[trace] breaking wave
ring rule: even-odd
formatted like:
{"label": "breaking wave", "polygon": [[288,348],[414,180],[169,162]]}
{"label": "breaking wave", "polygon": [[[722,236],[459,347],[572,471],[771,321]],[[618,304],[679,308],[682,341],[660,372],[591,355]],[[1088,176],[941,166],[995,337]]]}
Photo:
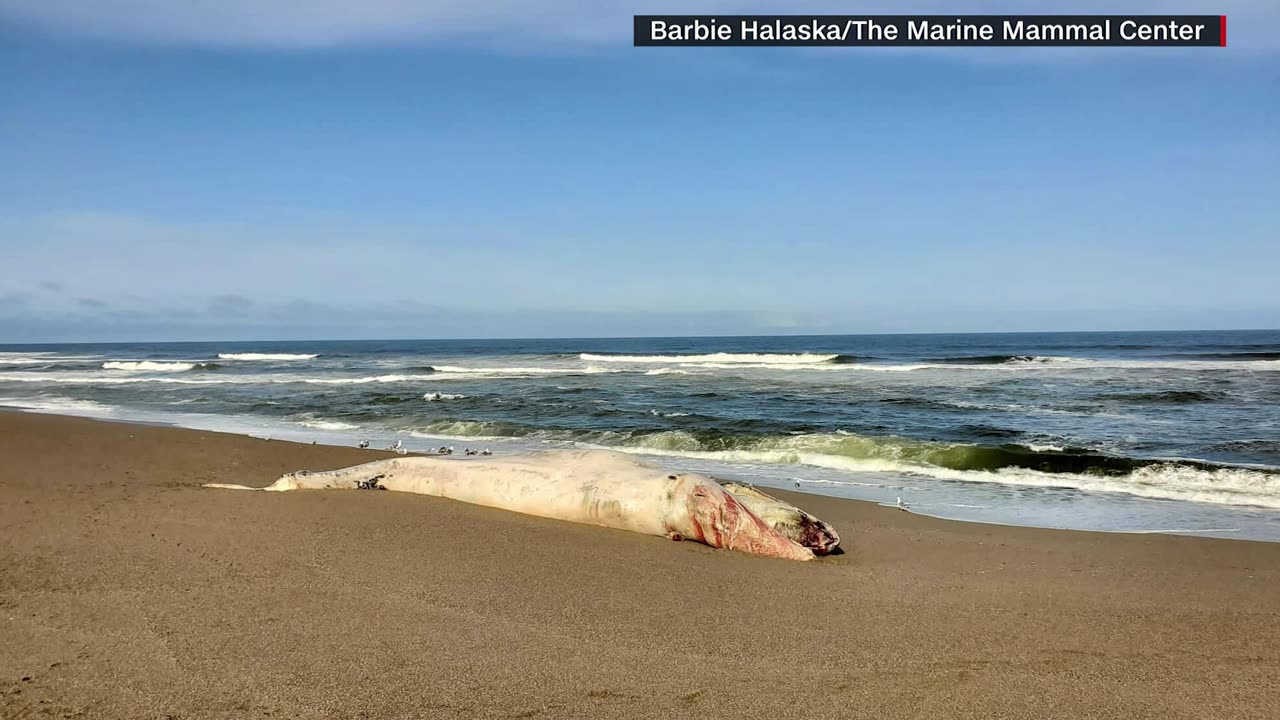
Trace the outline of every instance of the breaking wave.
{"label": "breaking wave", "polygon": [[109,361],[102,363],[101,368],[111,370],[163,372],[181,372],[196,369],[216,369],[220,366],[214,363],[178,362],[136,361]]}
{"label": "breaking wave", "polygon": [[0,398],[0,406],[18,408],[38,412],[61,413],[98,417],[114,414],[119,408],[94,401],[52,397],[42,397],[40,398]]}
{"label": "breaking wave", "polygon": [[398,383],[432,379],[431,375],[414,375],[387,374],[383,375],[342,378],[303,378],[291,379],[287,378],[269,381],[278,383],[299,382],[307,384],[332,385],[356,385],[374,383]]}
{"label": "breaking wave", "polygon": [[455,400],[468,398],[468,396],[464,394],[452,393],[445,393],[435,392],[433,393],[427,393],[423,395],[423,399],[430,402]]}
{"label": "breaking wave", "polygon": [[176,372],[150,376],[114,374],[77,375],[63,374],[54,375],[48,374],[28,374],[10,373],[0,374],[0,382],[18,382],[36,384],[107,385],[122,385],[152,383],[157,384],[200,385],[241,384],[251,385],[266,382],[301,382],[297,380],[282,380],[276,381],[250,377],[215,379],[197,379],[177,376]]}
{"label": "breaking wave", "polygon": [[155,384],[194,385],[278,385],[297,384],[328,385],[356,385],[372,383],[397,383],[430,380],[435,376],[423,375],[400,375],[396,374],[341,378],[328,378],[297,376],[258,376],[248,375],[199,378],[179,377],[177,371],[158,375],[62,374],[44,374],[0,373],[0,382],[17,382],[37,384],[108,385]]}

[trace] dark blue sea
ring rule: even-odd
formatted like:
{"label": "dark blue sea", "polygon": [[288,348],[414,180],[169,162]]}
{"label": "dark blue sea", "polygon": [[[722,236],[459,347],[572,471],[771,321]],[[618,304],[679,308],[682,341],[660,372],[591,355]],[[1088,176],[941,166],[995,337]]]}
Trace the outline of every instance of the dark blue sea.
{"label": "dark blue sea", "polygon": [[154,422],[324,443],[388,445],[401,439],[410,449],[488,447],[497,454],[564,446],[599,446],[644,455],[663,465],[773,486],[906,505],[913,511],[957,519],[1111,531],[1191,533],[1280,541],[1280,331],[1161,332],[613,339],[170,343],[0,346],[0,405],[42,411]]}

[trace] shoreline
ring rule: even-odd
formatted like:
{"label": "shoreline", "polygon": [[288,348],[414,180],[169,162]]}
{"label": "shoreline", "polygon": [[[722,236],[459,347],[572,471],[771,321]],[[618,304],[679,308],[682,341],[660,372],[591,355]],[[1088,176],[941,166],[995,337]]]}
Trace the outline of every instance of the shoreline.
{"label": "shoreline", "polygon": [[[1158,534],[1191,537],[1204,537],[1280,543],[1280,510],[1247,506],[1232,506],[1107,493],[1098,494],[1075,490],[1079,495],[1076,502],[1139,503],[1157,515],[1159,508],[1171,504],[1209,514],[1248,519],[1246,523],[1234,522],[1235,528],[1207,520],[1209,527],[1079,527],[1069,523],[1057,524],[1012,521],[1008,516],[1017,516],[1016,510],[994,518],[975,517],[972,512],[924,512],[918,503],[908,502],[908,511],[912,514],[939,520],[1005,527],[1139,535]],[[211,432],[255,439],[275,438],[279,441],[339,448],[353,448],[356,442],[350,432],[255,418],[263,426],[255,433],[248,426],[236,428],[234,420],[250,421],[249,417],[209,416],[232,421],[183,424],[179,413],[169,420],[73,413],[61,408],[40,408],[0,404],[0,413],[25,413],[94,420],[99,422],[136,424],[204,432]],[[718,469],[714,463],[675,454],[651,453],[624,448],[599,446],[603,449],[624,451],[657,465],[716,476],[722,479],[755,484],[772,492],[781,492],[867,502],[881,507],[896,509],[892,491],[870,492],[874,485],[807,480],[795,489],[771,479],[755,477],[731,467]],[[411,434],[410,444],[436,440],[448,442],[484,442],[505,446],[517,453],[534,452],[544,449],[516,438],[486,438],[440,435],[427,436]],[[118,412],[131,413],[125,408],[112,408]],[[400,438],[399,433],[379,439]],[[901,479],[906,482],[912,477],[904,474]],[[1028,485],[1027,490],[1042,490]],[[895,477],[884,473],[875,476]]]}
{"label": "shoreline", "polygon": [[[1028,525],[1005,522],[945,517],[918,511],[910,507],[900,508],[885,502],[811,491],[823,485],[810,483],[807,488],[790,489],[769,485],[760,485],[769,492],[786,496],[795,495],[801,498],[814,496],[866,504],[940,521],[1010,528],[1022,528],[1038,530],[1129,535],[1165,535],[1183,537],[1201,537],[1248,542],[1276,543],[1280,541],[1204,534],[1212,532],[1233,532],[1227,529],[1157,529],[1149,530],[1099,529]],[[110,418],[76,415],[61,412],[37,410],[0,404],[0,413],[26,413],[87,420],[95,422],[129,424],[198,432],[206,432],[263,441],[265,436],[238,432],[187,427],[174,422],[120,418]],[[351,445],[316,441],[311,442],[271,437],[269,441],[308,446],[321,446],[333,448],[351,448]],[[665,456],[641,454],[636,455],[660,466]],[[363,451],[380,453],[378,459],[391,456],[381,449],[371,447]],[[433,437],[460,442],[467,438]],[[312,432],[333,432],[311,427]],[[299,435],[311,434],[300,430],[293,432]],[[410,451],[409,455],[423,455],[424,453]],[[616,449],[602,446],[601,449]]]}
{"label": "shoreline", "polygon": [[388,452],[260,440],[238,435],[22,412],[0,412],[0,598],[6,641],[0,644],[0,714],[102,717],[602,717],[740,716],[778,713],[887,718],[1056,716],[1264,718],[1280,700],[1280,544],[1242,540],[1050,530],[942,520],[857,501],[784,491],[779,494],[837,527],[845,554],[795,563],[409,494],[348,492],[222,493],[199,487],[204,481],[265,485],[289,470],[334,468],[394,455]]}

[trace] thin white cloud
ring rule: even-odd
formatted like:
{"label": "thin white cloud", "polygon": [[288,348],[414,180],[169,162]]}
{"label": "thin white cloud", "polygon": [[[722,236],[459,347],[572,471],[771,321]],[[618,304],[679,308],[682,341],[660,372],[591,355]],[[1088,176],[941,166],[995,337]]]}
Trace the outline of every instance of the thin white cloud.
{"label": "thin white cloud", "polygon": [[1232,48],[1280,48],[1280,3],[1273,0],[1135,0],[1118,7],[1110,0],[1048,0],[1039,3],[1005,0],[948,1],[944,0],[906,0],[890,3],[879,0],[811,0],[801,9],[766,0],[635,0],[627,3],[581,0],[182,0],[0,0],[0,17],[50,30],[129,41],[179,45],[232,46],[290,49],[399,42],[464,41],[495,47],[538,43],[569,47],[630,44],[632,14],[742,14],[788,12],[895,14],[1053,14],[1228,14]]}

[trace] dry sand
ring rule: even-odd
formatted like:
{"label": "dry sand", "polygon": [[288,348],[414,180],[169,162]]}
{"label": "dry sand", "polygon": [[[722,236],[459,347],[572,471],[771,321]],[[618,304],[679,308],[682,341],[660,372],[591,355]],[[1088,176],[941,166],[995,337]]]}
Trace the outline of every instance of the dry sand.
{"label": "dry sand", "polygon": [[20,413],[0,413],[0,716],[11,717],[198,718],[582,717],[1013,718],[1272,718],[1280,716],[1280,544],[1179,537],[1051,531],[941,521],[852,501],[786,493],[786,497],[837,526],[848,553],[811,563],[764,559],[651,537],[530,517],[434,498],[385,492],[238,493],[200,488],[205,481],[265,485],[289,470],[334,468],[382,457],[387,453],[259,440],[240,436]]}

